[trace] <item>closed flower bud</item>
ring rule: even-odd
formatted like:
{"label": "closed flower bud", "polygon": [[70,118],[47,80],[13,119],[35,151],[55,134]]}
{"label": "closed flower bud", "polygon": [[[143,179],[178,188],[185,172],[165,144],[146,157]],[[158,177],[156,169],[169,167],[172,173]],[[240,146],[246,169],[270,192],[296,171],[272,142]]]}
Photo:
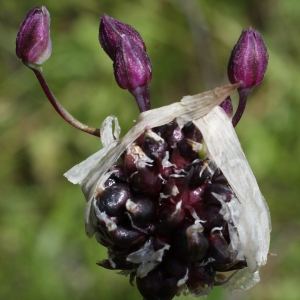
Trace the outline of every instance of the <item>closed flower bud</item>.
{"label": "closed flower bud", "polygon": [[131,26],[120,21],[110,17],[106,14],[104,14],[101,19],[100,23],[99,36],[99,40],[101,45],[103,49],[112,60],[114,60],[116,51],[118,38],[123,34],[127,36],[132,40],[142,49],[146,52],[146,47],[142,38],[138,32]]}
{"label": "closed flower bud", "polygon": [[242,81],[239,89],[246,88],[252,88],[257,86],[261,84],[267,68],[268,60],[268,54],[267,49],[262,37],[259,32],[254,30],[250,26],[249,30],[243,30],[241,35],[231,54],[228,65],[228,78],[231,83],[236,83]]}
{"label": "closed flower bud", "polygon": [[147,86],[150,82],[152,77],[152,67],[151,62],[146,52],[129,37],[123,33],[118,39],[116,53],[114,63],[114,72],[115,78],[118,84],[121,88],[129,90],[133,94],[137,101],[139,107],[141,111],[144,111],[150,109],[150,103]]}
{"label": "closed flower bud", "polygon": [[16,41],[16,53],[19,58],[23,60],[23,62],[38,65],[40,65],[46,61],[50,57],[52,49],[52,45],[50,37],[50,15],[48,11],[45,6],[42,6],[31,9],[27,14],[26,17],[20,26]]}

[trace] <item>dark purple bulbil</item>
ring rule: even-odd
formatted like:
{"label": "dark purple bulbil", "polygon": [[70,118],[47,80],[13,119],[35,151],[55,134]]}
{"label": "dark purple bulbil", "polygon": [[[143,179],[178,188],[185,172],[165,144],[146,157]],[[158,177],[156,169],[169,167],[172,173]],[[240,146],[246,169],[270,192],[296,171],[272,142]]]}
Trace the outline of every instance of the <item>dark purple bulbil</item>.
{"label": "dark purple bulbil", "polygon": [[249,88],[253,88],[261,84],[267,68],[268,62],[268,54],[266,46],[262,37],[259,32],[254,30],[251,27],[247,30],[243,30],[243,31],[237,43],[233,49],[229,60],[228,67],[228,75],[229,81],[233,84],[241,81],[242,82],[239,89]]}
{"label": "dark purple bulbil", "polygon": [[16,52],[17,56],[25,62],[33,64],[40,65],[46,61],[50,57],[52,49],[52,45],[50,37],[50,15],[48,11],[44,5],[40,7],[36,7],[30,10],[21,24],[19,30],[16,41]]}
{"label": "dark purple bulbil", "polygon": [[[113,230],[103,227],[103,220],[98,222],[98,241],[107,247],[110,254],[110,259],[97,263],[102,267],[110,269],[121,269],[131,274],[131,282],[136,275],[137,286],[144,299],[158,300],[160,299],[171,300],[180,290],[184,285],[193,295],[200,295],[205,287],[211,288],[216,285],[223,284],[214,279],[218,271],[224,272],[239,269],[246,266],[245,261],[236,260],[237,253],[229,248],[230,238],[228,232],[228,225],[221,212],[223,203],[229,203],[235,196],[226,179],[213,161],[198,158],[198,148],[188,146],[193,143],[198,145],[204,142],[201,132],[191,123],[186,124],[182,129],[175,120],[169,124],[151,129],[147,127],[143,134],[128,148],[122,156],[123,163],[109,169],[116,171],[107,179],[108,183],[97,199],[97,205],[101,212],[105,212],[110,220],[115,222],[116,226]],[[169,245],[163,253],[161,261],[142,276],[138,275],[140,263],[131,264],[130,256],[141,250],[146,257],[152,251],[158,251]],[[153,250],[142,250],[147,243],[152,243]],[[123,180],[118,179],[121,173]]]}
{"label": "dark purple bulbil", "polygon": [[167,271],[162,267],[158,267],[152,271],[145,277],[141,278],[137,277],[137,286],[141,294],[144,298],[144,300],[171,300],[176,294],[178,289],[177,282],[176,278],[169,275]]}

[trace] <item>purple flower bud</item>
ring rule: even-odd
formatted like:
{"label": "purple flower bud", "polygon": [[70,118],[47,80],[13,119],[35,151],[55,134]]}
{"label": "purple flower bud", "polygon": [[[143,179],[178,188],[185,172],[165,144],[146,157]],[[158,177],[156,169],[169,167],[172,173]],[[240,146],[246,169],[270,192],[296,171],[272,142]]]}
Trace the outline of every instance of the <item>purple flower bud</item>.
{"label": "purple flower bud", "polygon": [[117,46],[118,38],[123,34],[129,37],[136,44],[146,52],[146,47],[142,38],[138,32],[131,26],[108,16],[107,14],[104,14],[101,19],[100,23],[99,36],[100,43],[102,47],[109,57],[114,61]]}
{"label": "purple flower bud", "polygon": [[147,86],[151,80],[152,76],[152,67],[151,62],[148,56],[145,51],[128,36],[123,33],[119,38],[117,44],[116,53],[114,63],[114,70],[115,78],[118,84],[121,88],[129,90],[135,97],[141,112],[150,109],[150,102],[148,88]]}
{"label": "purple flower bud", "polygon": [[250,26],[249,30],[243,30],[243,31],[237,43],[233,49],[229,60],[228,67],[228,76],[229,80],[232,84],[237,82],[242,81],[241,85],[238,89],[248,88],[252,88],[260,85],[262,81],[267,68],[268,60],[268,54],[267,49],[262,37],[259,33],[260,32],[253,30]]}
{"label": "purple flower bud", "polygon": [[19,30],[16,40],[16,55],[25,62],[40,65],[46,61],[50,57],[52,49],[52,45],[50,37],[50,15],[48,11],[44,5],[40,7],[36,7],[32,9],[27,13],[26,17],[21,24]]}

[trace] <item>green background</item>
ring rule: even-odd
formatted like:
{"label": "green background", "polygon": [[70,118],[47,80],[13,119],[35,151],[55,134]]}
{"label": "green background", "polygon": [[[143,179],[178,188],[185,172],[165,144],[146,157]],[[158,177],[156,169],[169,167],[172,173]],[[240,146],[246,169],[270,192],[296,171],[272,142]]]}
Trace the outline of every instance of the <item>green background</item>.
{"label": "green background", "polygon": [[114,114],[119,118],[123,134],[131,127],[138,114],[137,106],[131,95],[118,87],[114,80],[111,61],[100,47],[97,36],[100,16],[104,13],[134,26],[144,38],[153,66],[153,81],[149,84],[153,108],[179,101],[185,95],[198,93],[227,83],[226,69],[229,55],[243,28],[251,26],[261,32],[267,45],[270,57],[268,70],[263,84],[254,90],[248,101],[246,113],[237,127],[237,132],[246,155],[270,208],[273,226],[270,251],[278,256],[270,256],[267,265],[261,269],[261,282],[248,291],[228,293],[218,286],[207,299],[300,299],[300,240],[299,236],[300,190],[300,123],[300,71],[300,5],[295,1],[265,0],[167,1],[134,0],[128,1],[106,0],[16,1],[2,1],[0,12],[0,150],[1,199],[0,204],[0,299],[141,299],[136,288],[130,286],[127,278],[96,266],[96,261],[105,258],[107,251],[93,239],[87,239],[84,230],[83,214],[85,202],[79,186],[72,185],[61,174],[100,149],[100,140],[76,130],[61,119],[47,101],[33,73],[22,64],[15,54],[15,39],[19,25],[31,7],[45,5],[51,14],[52,57],[43,65],[44,74],[52,89],[65,108],[84,123],[98,127],[107,115]]}

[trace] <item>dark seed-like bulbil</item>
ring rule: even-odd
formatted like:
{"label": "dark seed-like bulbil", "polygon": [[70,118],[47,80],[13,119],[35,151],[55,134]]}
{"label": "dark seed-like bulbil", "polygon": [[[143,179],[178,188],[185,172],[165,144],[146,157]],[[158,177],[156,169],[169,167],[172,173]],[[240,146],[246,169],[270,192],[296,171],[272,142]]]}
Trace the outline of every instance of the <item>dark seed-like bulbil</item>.
{"label": "dark seed-like bulbil", "polygon": [[173,122],[168,124],[168,128],[167,129],[162,136],[166,141],[171,148],[175,148],[177,143],[182,140],[185,136],[183,132],[176,121]]}
{"label": "dark seed-like bulbil", "polygon": [[110,216],[117,216],[122,215],[125,211],[126,210],[125,205],[127,201],[131,196],[131,194],[130,190],[128,186],[124,184],[116,184],[108,187],[97,196],[97,204],[100,210],[100,211],[105,212]]}
{"label": "dark seed-like bulbil", "polygon": [[132,199],[128,199],[126,203],[126,208],[131,217],[132,221],[134,225],[143,227],[148,225],[152,222],[153,222],[156,212],[156,204],[152,198],[141,196],[139,197],[133,197]]}
{"label": "dark seed-like bulbil", "polygon": [[110,232],[110,235],[114,244],[119,247],[123,248],[134,247],[143,244],[147,239],[147,235],[142,232],[135,229],[131,228],[128,226],[125,227],[120,225],[118,228]]}
{"label": "dark seed-like bulbil", "polygon": [[204,203],[198,203],[194,205],[195,210],[199,218],[203,221],[204,221],[202,224],[205,229],[210,230],[211,230],[216,227],[224,227],[226,223],[226,222],[223,218],[223,217],[220,213],[221,206],[216,205],[212,205]]}
{"label": "dark seed-like bulbil", "polygon": [[247,266],[245,261],[236,260],[237,252],[232,250],[230,246],[231,242],[227,222],[221,213],[221,209],[232,200],[235,196],[226,178],[214,162],[200,153],[205,144],[201,133],[191,121],[182,127],[175,121],[166,125],[155,128],[146,127],[144,133],[128,146],[120,158],[121,163],[109,169],[110,175],[104,184],[104,188],[96,197],[98,207],[101,212],[96,215],[97,223],[96,241],[108,248],[109,259],[98,262],[98,265],[108,269],[122,269],[124,274],[130,274],[130,283],[136,278],[138,288],[145,300],[169,300],[186,289],[194,296],[206,295],[213,286],[224,284],[226,280],[219,280],[217,272],[225,272],[239,269]]}
{"label": "dark seed-like bulbil", "polygon": [[185,124],[182,130],[184,133],[186,138],[190,139],[196,142],[201,143],[203,138],[203,137],[200,131],[192,122],[189,122]]}
{"label": "dark seed-like bulbil", "polygon": [[133,174],[130,180],[131,186],[134,192],[143,195],[151,197],[156,197],[158,196],[161,189],[162,181],[162,179],[158,176],[159,174],[153,170],[153,168],[146,166],[140,165],[137,172]]}
{"label": "dark seed-like bulbil", "polygon": [[205,160],[201,160],[199,159],[190,164],[185,167],[185,171],[188,172],[192,172],[191,180],[190,180],[189,184],[191,188],[199,187],[204,184],[207,180],[211,178],[215,172],[214,165],[209,162],[211,161]]}
{"label": "dark seed-like bulbil", "polygon": [[186,283],[188,288],[193,294],[197,295],[201,294],[201,290],[205,288],[207,286],[211,288],[212,288],[214,284],[214,280],[213,280],[215,272],[210,267],[194,266],[196,267],[191,267],[189,270],[189,277]]}
{"label": "dark seed-like bulbil", "polygon": [[176,294],[178,289],[177,282],[177,278],[169,276],[165,269],[163,267],[159,267],[148,273],[145,277],[141,278],[137,277],[137,286],[141,294],[145,300],[171,300]]}
{"label": "dark seed-like bulbil", "polygon": [[209,238],[209,243],[210,255],[216,260],[212,263],[217,264],[226,264],[231,262],[234,256],[235,256],[233,252],[231,252],[227,243],[223,237],[220,233],[212,233]]}
{"label": "dark seed-like bulbil", "polygon": [[198,223],[191,225],[184,229],[179,231],[175,236],[172,241],[171,247],[175,255],[187,261],[192,262],[200,261],[205,255],[208,248],[208,240],[204,235],[202,231],[202,225]]}
{"label": "dark seed-like bulbil", "polygon": [[226,186],[222,184],[208,184],[205,190],[204,194],[205,202],[212,204],[220,205],[221,204],[219,200],[217,199],[215,195],[217,195],[225,202],[230,202],[234,196],[234,195],[231,189]]}
{"label": "dark seed-like bulbil", "polygon": [[146,130],[144,136],[144,140],[142,144],[142,149],[145,153],[146,155],[152,159],[159,158],[163,159],[164,158],[169,147],[165,140],[163,139],[158,135],[152,131],[150,130]]}
{"label": "dark seed-like bulbil", "polygon": [[175,205],[164,205],[160,210],[158,218],[159,220],[157,226],[158,230],[163,233],[170,233],[174,231],[179,229],[184,223],[185,222],[186,214],[183,208],[182,207],[182,202],[179,202]]}
{"label": "dark seed-like bulbil", "polygon": [[164,258],[164,263],[163,263],[165,268],[170,275],[176,277],[178,280],[182,278],[187,274],[190,263],[177,257],[173,256],[168,256]]}

